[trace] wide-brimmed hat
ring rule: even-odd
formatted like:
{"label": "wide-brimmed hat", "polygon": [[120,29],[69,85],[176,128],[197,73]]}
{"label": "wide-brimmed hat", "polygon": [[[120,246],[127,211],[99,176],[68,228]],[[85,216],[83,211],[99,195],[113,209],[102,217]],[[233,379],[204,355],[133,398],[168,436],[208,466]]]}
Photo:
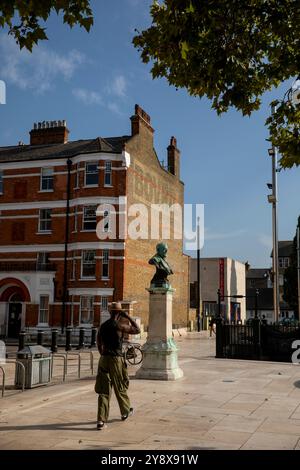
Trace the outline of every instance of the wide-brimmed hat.
{"label": "wide-brimmed hat", "polygon": [[108,304],[109,308],[109,311],[118,311],[122,312],[126,311],[122,308],[122,306],[121,302],[112,302]]}

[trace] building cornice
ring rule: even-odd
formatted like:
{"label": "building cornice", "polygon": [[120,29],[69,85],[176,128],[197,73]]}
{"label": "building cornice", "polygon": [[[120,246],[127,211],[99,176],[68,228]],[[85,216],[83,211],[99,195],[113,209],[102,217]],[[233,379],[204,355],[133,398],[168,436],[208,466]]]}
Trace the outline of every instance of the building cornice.
{"label": "building cornice", "polygon": [[[65,247],[64,244],[50,244],[18,245],[4,245],[0,246],[0,253],[24,253],[53,252],[57,252],[64,251]],[[125,250],[125,242],[103,242],[97,241],[95,242],[83,242],[69,243],[68,248],[69,251],[76,250],[99,250],[103,249],[114,250]]]}
{"label": "building cornice", "polygon": [[[57,200],[53,199],[48,201],[39,201],[16,203],[4,203],[0,204],[0,210],[4,211],[13,210],[28,210],[32,209],[53,208],[66,208],[67,200]],[[95,205],[106,204],[119,205],[119,197],[91,196],[93,197],[83,197],[75,198],[70,200],[70,207],[78,206],[83,205]]]}
{"label": "building cornice", "polygon": [[[33,160],[12,161],[2,162],[0,164],[0,170],[32,168],[66,166],[68,158],[74,164],[82,162],[87,162],[95,160],[108,161],[106,160],[123,162],[125,167],[126,158],[128,162],[128,153],[124,151],[121,153],[114,153],[96,152],[66,157],[56,158]],[[130,163],[130,157],[129,160]]]}

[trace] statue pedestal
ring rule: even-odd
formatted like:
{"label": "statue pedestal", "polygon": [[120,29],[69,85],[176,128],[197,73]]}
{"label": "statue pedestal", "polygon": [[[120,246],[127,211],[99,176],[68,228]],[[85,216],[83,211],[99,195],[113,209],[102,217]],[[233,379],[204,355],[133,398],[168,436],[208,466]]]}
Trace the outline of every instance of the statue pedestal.
{"label": "statue pedestal", "polygon": [[140,379],[173,380],[180,379],[183,375],[183,371],[178,367],[177,356],[178,349],[172,335],[172,304],[174,288],[169,287],[152,287],[146,290],[150,292],[149,305],[149,322],[147,342],[143,346],[144,357],[141,368],[136,372],[136,378]]}

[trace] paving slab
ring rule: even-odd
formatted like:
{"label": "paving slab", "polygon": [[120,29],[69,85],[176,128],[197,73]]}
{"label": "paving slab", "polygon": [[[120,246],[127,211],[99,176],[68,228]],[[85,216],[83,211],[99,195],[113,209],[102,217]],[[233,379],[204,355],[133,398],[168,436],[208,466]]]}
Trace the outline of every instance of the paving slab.
{"label": "paving slab", "polygon": [[112,397],[109,421],[106,430],[96,431],[97,396],[94,392],[94,378],[86,367],[82,380],[76,380],[76,366],[73,373],[64,384],[60,382],[61,366],[58,361],[54,369],[55,385],[24,391],[8,390],[6,396],[0,399],[0,449],[123,449],[170,450],[185,449],[192,450],[215,449],[300,449],[300,369],[291,364],[251,361],[215,359],[215,341],[202,333],[176,339],[179,347],[179,363],[184,372],[184,378],[173,382],[134,379],[136,368],[129,368],[131,378],[129,394],[136,413],[127,421],[122,423],[116,399]]}
{"label": "paving slab", "polygon": [[292,450],[296,447],[299,437],[294,436],[285,434],[266,433],[260,432],[255,432],[250,438],[240,449],[247,450]]}

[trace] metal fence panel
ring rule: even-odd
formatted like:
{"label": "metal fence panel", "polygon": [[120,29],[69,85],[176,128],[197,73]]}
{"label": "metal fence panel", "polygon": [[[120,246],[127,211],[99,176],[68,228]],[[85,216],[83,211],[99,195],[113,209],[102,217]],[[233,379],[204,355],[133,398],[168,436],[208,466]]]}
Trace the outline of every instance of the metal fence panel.
{"label": "metal fence panel", "polygon": [[292,345],[293,341],[300,338],[300,329],[298,325],[289,326],[276,324],[270,325],[262,324],[259,319],[254,319],[251,323],[231,322],[218,324],[216,343],[218,348],[216,356],[218,357],[244,359],[258,359],[274,361],[291,362],[291,358],[293,351]]}

